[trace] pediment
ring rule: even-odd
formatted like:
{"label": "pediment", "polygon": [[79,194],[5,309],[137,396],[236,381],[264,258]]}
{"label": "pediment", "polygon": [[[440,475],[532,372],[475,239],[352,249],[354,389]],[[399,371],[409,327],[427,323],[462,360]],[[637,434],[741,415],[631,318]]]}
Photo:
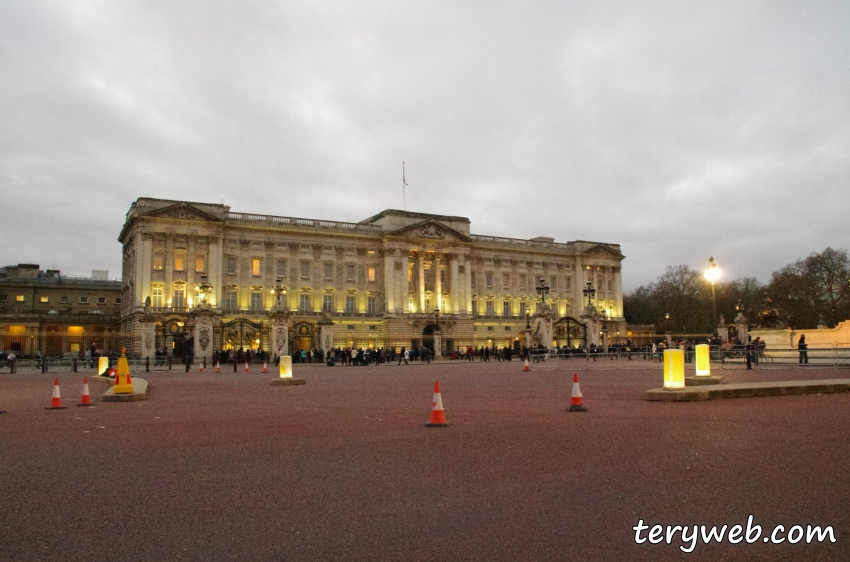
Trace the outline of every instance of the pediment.
{"label": "pediment", "polygon": [[439,240],[452,242],[457,241],[468,242],[472,241],[469,237],[435,220],[431,219],[407,226],[398,230],[389,233],[390,236],[398,236],[412,239]]}
{"label": "pediment", "polygon": [[598,244],[589,248],[582,253],[585,255],[602,255],[614,257],[619,259],[623,259],[624,257],[620,252],[614,249],[607,245],[603,244]]}
{"label": "pediment", "polygon": [[184,220],[195,220],[221,222],[219,218],[200,210],[189,204],[183,202],[151,211],[142,215],[146,217],[169,218]]}

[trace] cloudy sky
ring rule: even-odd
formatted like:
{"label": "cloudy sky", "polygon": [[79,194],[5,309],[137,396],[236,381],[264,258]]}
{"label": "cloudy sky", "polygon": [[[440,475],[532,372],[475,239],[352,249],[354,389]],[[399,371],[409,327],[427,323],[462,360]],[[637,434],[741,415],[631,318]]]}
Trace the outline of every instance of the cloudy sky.
{"label": "cloudy sky", "polygon": [[521,238],[552,235],[558,242],[580,239],[622,244],[625,290],[656,280],[667,265],[686,264],[702,270],[713,255],[728,279],[749,276],[768,282],[771,272],[813,252],[850,246],[850,2],[839,1],[567,2],[231,1],[7,0],[0,3],[0,181],[3,213],[0,223],[0,265],[29,262],[79,275],[102,268],[120,276],[121,248],[116,240],[131,202],[142,196],[228,204],[233,211],[357,222],[387,208],[402,208],[402,161],[406,162],[406,210],[469,217],[473,233]]}

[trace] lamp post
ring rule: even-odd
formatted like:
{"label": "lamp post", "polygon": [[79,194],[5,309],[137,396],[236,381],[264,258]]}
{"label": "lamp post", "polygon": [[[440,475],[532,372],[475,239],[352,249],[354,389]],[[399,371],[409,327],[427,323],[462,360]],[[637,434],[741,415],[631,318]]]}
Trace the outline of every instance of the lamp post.
{"label": "lamp post", "polygon": [[530,324],[530,310],[526,309],[525,313],[526,315],[527,321],[526,330],[530,330],[531,329]]}
{"label": "lamp post", "polygon": [[434,310],[435,321],[436,327],[434,331],[433,341],[434,345],[434,353],[435,357],[442,357],[441,342],[441,337],[439,325],[439,316],[440,312],[439,308],[435,307]]}
{"label": "lamp post", "polygon": [[718,321],[717,317],[715,287],[715,282],[721,277],[721,271],[714,262],[713,257],[710,257],[708,266],[705,271],[704,276],[711,284],[713,311],[712,322],[714,326],[713,331],[716,331],[716,326]]}
{"label": "lamp post", "polygon": [[282,280],[281,278],[276,278],[276,286],[269,291],[276,297],[275,304],[275,308],[280,309],[280,303],[281,297],[284,297],[284,310],[286,307],[286,302],[285,298],[287,291],[287,287],[283,286],[280,284]]}
{"label": "lamp post", "polygon": [[592,282],[587,280],[586,288],[582,290],[584,296],[588,297],[588,307],[592,307],[592,300],[595,296],[597,290],[592,287]]}
{"label": "lamp post", "polygon": [[671,347],[672,343],[670,329],[670,315],[668,311],[665,315],[665,333],[667,348]]}
{"label": "lamp post", "polygon": [[545,294],[549,294],[550,290],[549,286],[545,284],[545,281],[541,276],[536,287],[536,291],[541,297],[543,306],[545,306]]}
{"label": "lamp post", "polygon": [[209,296],[212,292],[213,286],[207,283],[207,276],[202,274],[200,283],[196,284],[194,290],[196,294],[196,307],[208,304]]}

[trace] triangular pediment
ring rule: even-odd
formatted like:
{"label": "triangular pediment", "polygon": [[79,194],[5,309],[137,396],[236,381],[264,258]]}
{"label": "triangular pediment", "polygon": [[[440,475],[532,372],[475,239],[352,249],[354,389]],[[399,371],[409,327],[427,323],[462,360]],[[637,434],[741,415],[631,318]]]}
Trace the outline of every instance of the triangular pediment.
{"label": "triangular pediment", "polygon": [[221,219],[198,209],[190,204],[184,203],[177,203],[177,204],[157,209],[144,214],[145,217],[170,218],[185,220],[195,220],[221,222]]}
{"label": "triangular pediment", "polygon": [[624,257],[620,252],[609,246],[604,244],[598,244],[589,248],[582,253],[585,255],[604,255],[614,257],[619,259],[623,259]]}
{"label": "triangular pediment", "polygon": [[387,235],[409,238],[411,239],[438,240],[453,242],[457,241],[468,242],[472,241],[469,237],[437,221],[432,219],[413,224],[389,233]]}

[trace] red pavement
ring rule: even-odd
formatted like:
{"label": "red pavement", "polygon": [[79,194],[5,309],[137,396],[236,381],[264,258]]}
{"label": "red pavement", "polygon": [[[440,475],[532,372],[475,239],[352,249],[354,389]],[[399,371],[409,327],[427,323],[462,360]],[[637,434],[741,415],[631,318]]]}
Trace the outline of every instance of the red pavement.
{"label": "red pavement", "polygon": [[[95,407],[48,411],[54,377],[58,377],[65,398],[76,401],[83,374],[0,374],[0,405],[9,412],[0,416],[0,560],[440,560],[850,560],[850,394],[723,400],[689,403],[650,403],[644,391],[661,385],[661,371],[585,371],[569,361],[533,364],[529,374],[516,361],[368,367],[294,367],[295,375],[307,379],[307,386],[273,386],[257,364],[250,373],[148,372],[151,399],[132,403],[102,403],[98,399],[106,387],[90,384]],[[642,518],[648,525],[745,524],[749,514],[768,532],[777,524],[834,526],[836,544],[698,544],[693,554],[680,552],[678,539],[669,545],[635,544],[633,526]],[[727,382],[849,377],[846,370],[724,371]],[[435,379],[439,381],[449,428],[427,428]],[[578,372],[586,413],[568,413],[573,373]]]}

